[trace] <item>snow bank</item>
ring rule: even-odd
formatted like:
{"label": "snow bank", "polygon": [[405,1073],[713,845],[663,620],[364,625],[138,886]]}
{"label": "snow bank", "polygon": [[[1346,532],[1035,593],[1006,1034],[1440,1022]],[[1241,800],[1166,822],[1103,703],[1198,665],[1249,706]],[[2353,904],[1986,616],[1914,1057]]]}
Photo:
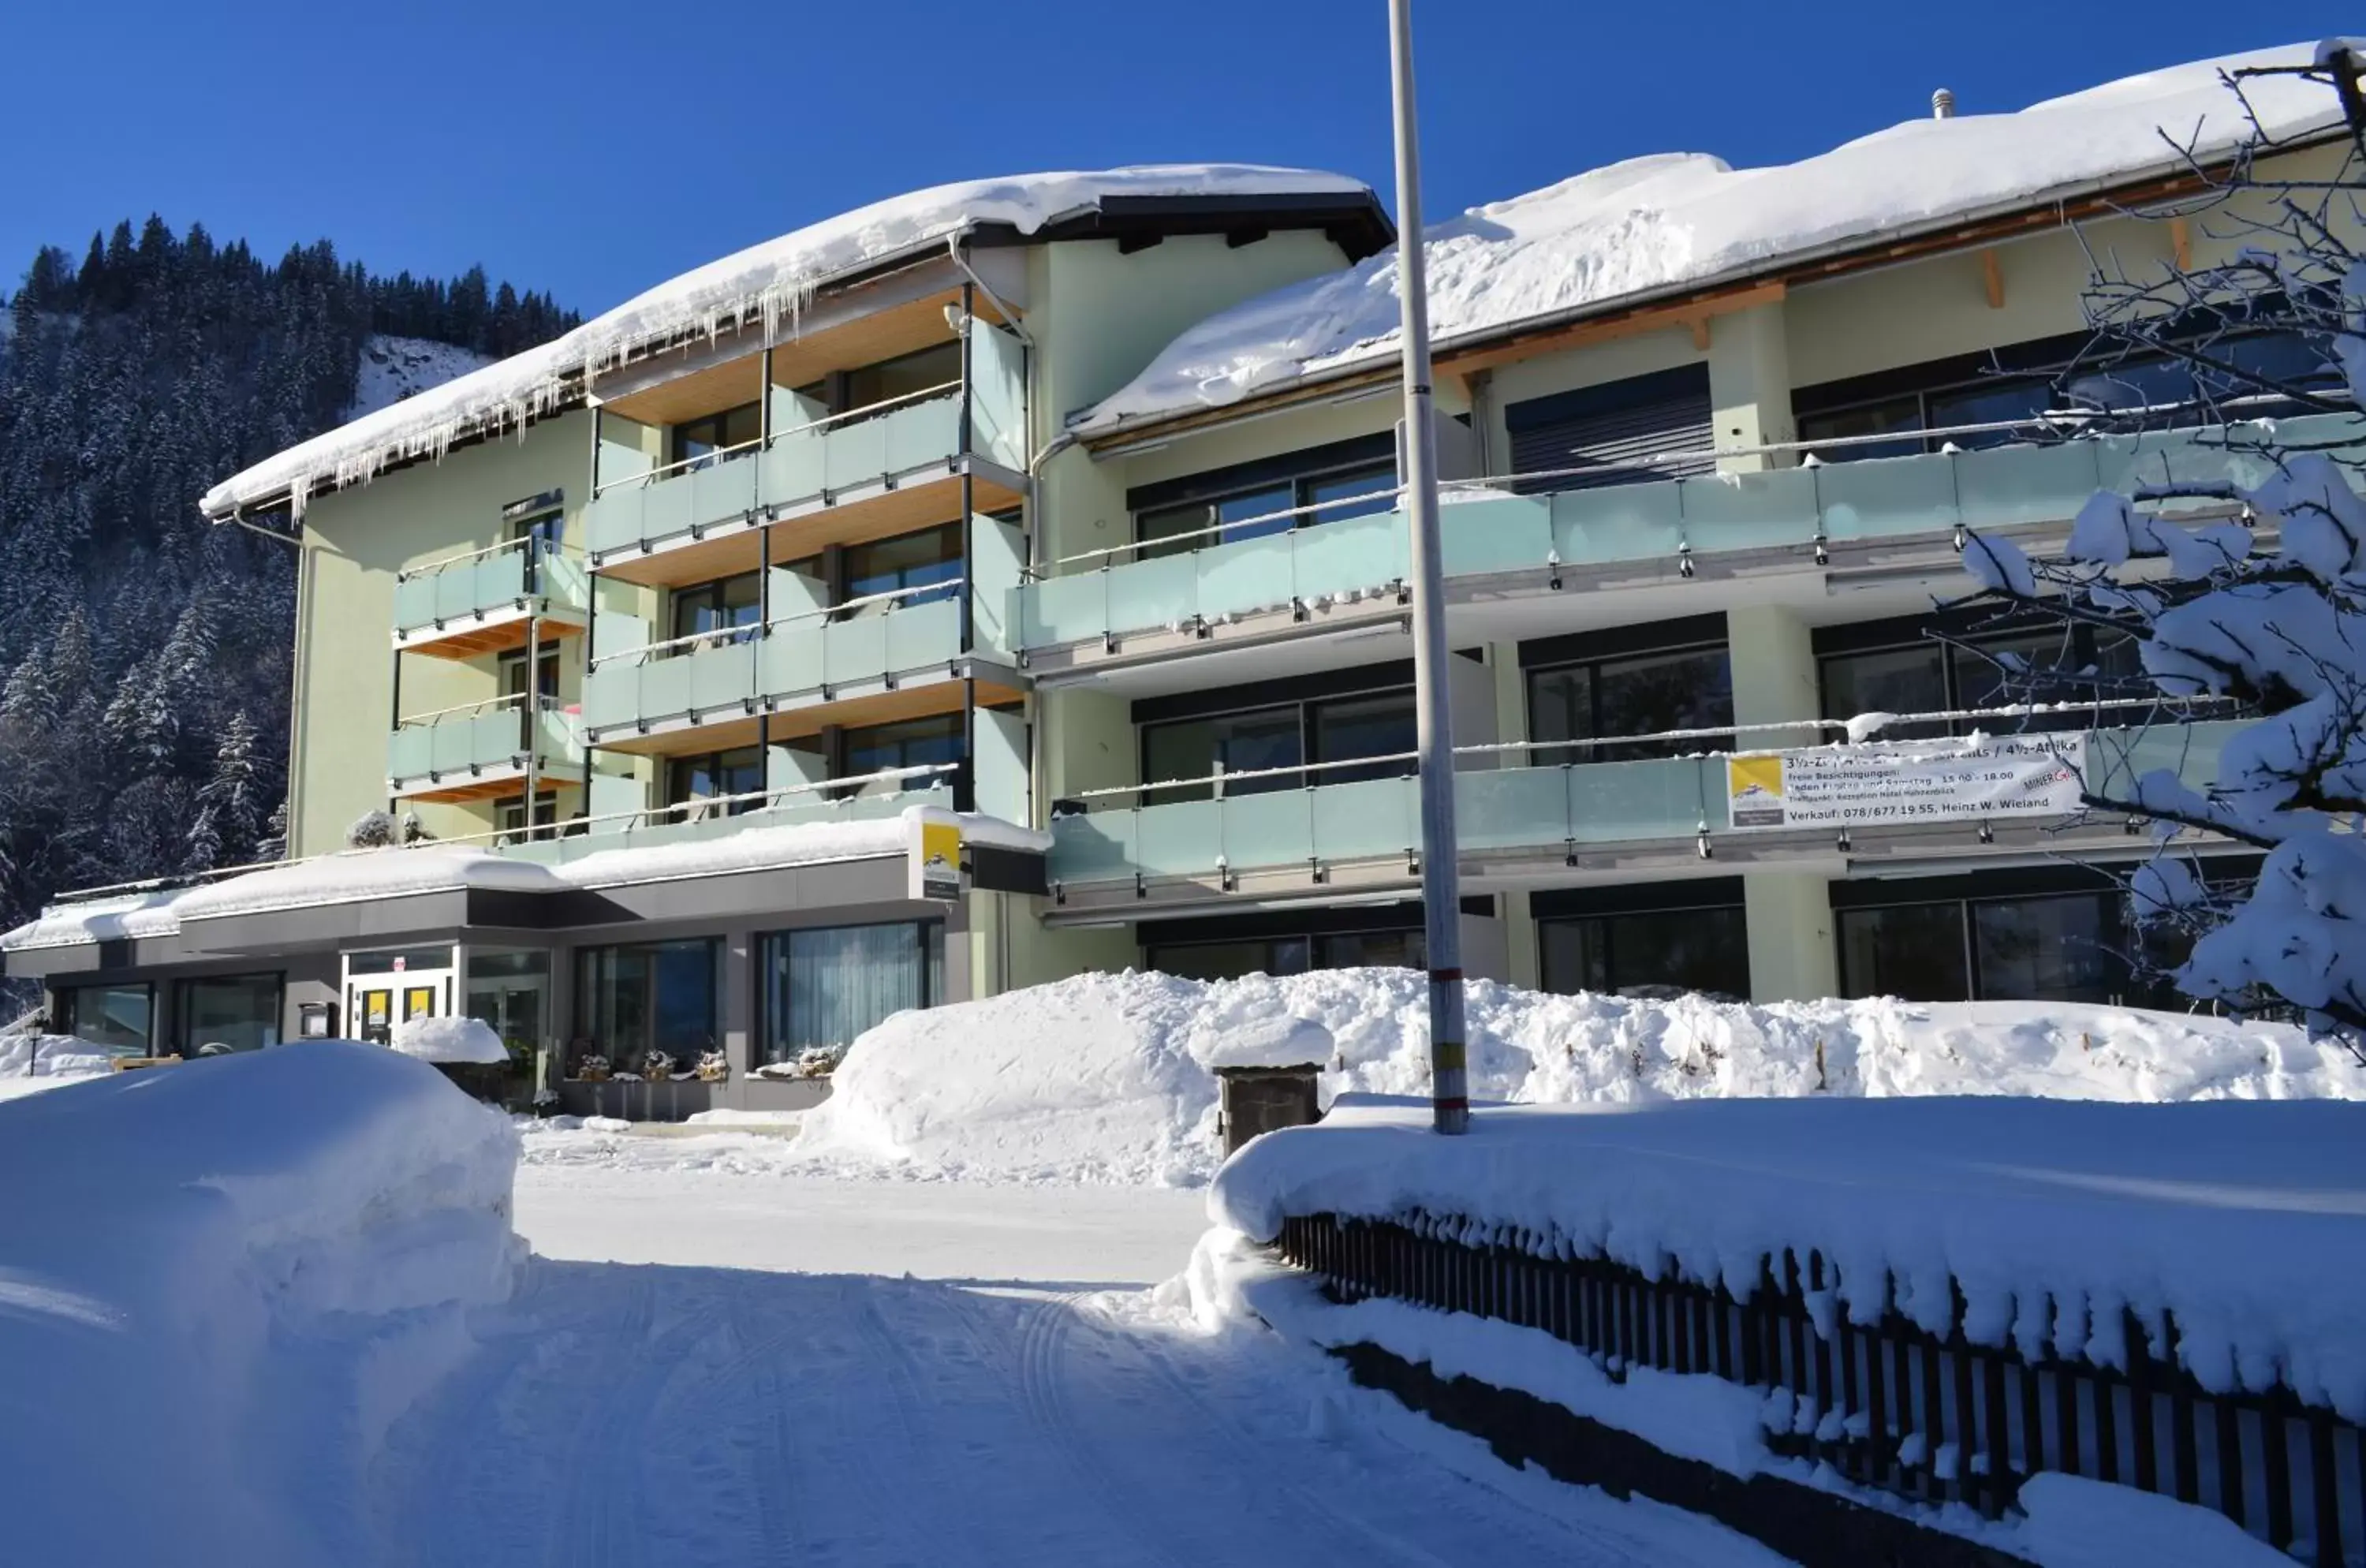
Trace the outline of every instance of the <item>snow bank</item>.
{"label": "snow bank", "polygon": [[561,408],[570,377],[588,383],[641,350],[693,333],[708,337],[760,323],[769,338],[792,326],[805,301],[834,276],[951,237],[978,223],[1007,223],[1025,234],[1113,197],[1364,193],[1369,187],[1349,177],[1311,171],[1236,164],[1176,164],[1027,175],[950,184],[891,197],[767,241],[665,282],[549,343],[415,396],[279,453],[213,488],[200,503],[214,517],[290,492],[299,513],[308,490],[366,481],[391,462],[438,457],[463,434],[513,428]]}
{"label": "snow bank", "polygon": [[214,1560],[229,1553],[257,1568],[361,1559],[359,1479],[389,1425],[470,1348],[466,1310],[507,1299],[523,1251],[509,1224],[516,1138],[505,1119],[473,1103],[428,1066],[374,1046],[333,1041],[93,1080],[0,1105],[0,1181],[20,1200],[0,1208],[0,1364],[7,1368],[8,1398],[0,1413],[0,1472],[8,1475],[10,1554],[26,1562],[112,1563]]}
{"label": "snow bank", "polygon": [[396,1052],[432,1064],[456,1065],[501,1065],[510,1061],[508,1050],[490,1026],[479,1020],[462,1016],[420,1016],[395,1025],[389,1043]]}
{"label": "snow bank", "polygon": [[[1017,1179],[1193,1182],[1216,1167],[1214,1066],[1324,1061],[1324,1093],[1425,1094],[1428,1081],[1425,987],[1419,973],[1375,968],[1205,983],[1150,973],[1084,976],[975,1003],[900,1014],[862,1037],[835,1072],[832,1098],[807,1116],[799,1147],[810,1153]],[[1917,1006],[1888,999],[1763,1005],[1543,994],[1478,981],[1467,991],[1470,1092],[1483,1100],[1631,1102],[1744,1096],[2031,1095],[2110,1100],[2366,1098],[2366,1068],[2294,1029],[2109,1008],[1997,1003]]]}
{"label": "snow bank", "polygon": [[73,1036],[23,1033],[0,1036],[0,1077],[69,1077],[111,1072],[118,1055]]}
{"label": "snow bank", "polygon": [[1891,1306],[1935,1333],[1950,1327],[1952,1278],[1967,1303],[1965,1330],[1975,1341],[2123,1365],[2122,1305],[2150,1323],[2158,1355],[2161,1313],[2176,1315],[2179,1359],[2211,1390],[2270,1388],[2281,1375],[2304,1399],[2366,1418],[2366,1348],[2356,1337],[2353,1303],[2366,1288],[2366,1111],[2343,1103],[2123,1105],[1948,1097],[1877,1105],[1842,1099],[1502,1107],[1478,1111],[1469,1138],[1431,1135],[1427,1104],[1370,1098],[1341,1102],[1323,1125],[1272,1134],[1245,1146],[1215,1179],[1211,1216],[1256,1240],[1272,1239],[1287,1213],[1464,1216],[1531,1236],[1540,1251],[1607,1257],[1659,1277],[1669,1270],[1748,1296],[1768,1253],[1818,1250],[1839,1270],[1834,1302],[1865,1325]]}
{"label": "snow bank", "polygon": [[[2184,167],[2167,134],[2207,159],[2225,154],[2251,134],[2240,103],[2220,82],[2222,69],[2308,62],[2314,49],[2301,44],[2145,73],[2008,114],[1913,119],[1792,164],[1741,171],[1703,153],[1667,153],[1628,160],[1503,202],[1478,208],[1425,232],[1432,331],[1441,349],[1525,321],[1761,272],[1786,257],[1902,234]],[[1290,286],[1217,314],[1180,335],[1140,376],[1076,422],[1086,432],[1196,406],[1226,404],[1290,380],[1394,356],[1401,310],[1396,251],[1391,247],[1351,269]],[[2326,85],[2282,76],[2246,84],[2265,131],[2281,139],[2338,124],[2338,104]]]}

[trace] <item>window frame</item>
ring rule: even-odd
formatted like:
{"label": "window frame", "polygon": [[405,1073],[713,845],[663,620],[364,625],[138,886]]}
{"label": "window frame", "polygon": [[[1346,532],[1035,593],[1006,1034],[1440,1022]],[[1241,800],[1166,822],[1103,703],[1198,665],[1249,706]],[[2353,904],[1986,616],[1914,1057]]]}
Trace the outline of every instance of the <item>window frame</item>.
{"label": "window frame", "polygon": [[[725,759],[752,752],[752,761],[738,765],[753,767],[757,773],[757,792],[765,789],[769,774],[764,747],[758,743],[705,752],[672,755],[663,758],[659,782],[660,812],[673,814],[672,820],[690,820],[699,802],[715,802],[743,792],[728,791],[715,795],[676,795],[675,783],[679,774],[704,766],[711,778],[719,779],[727,773]],[[730,802],[720,808],[724,816],[743,815],[767,803],[760,799]]]}
{"label": "window frame", "polygon": [[753,1032],[749,1044],[752,1065],[775,1065],[795,1060],[794,1055],[772,1056],[775,1024],[771,980],[775,942],[786,944],[799,934],[889,927],[911,928],[918,931],[920,1000],[916,1010],[929,1010],[945,1005],[952,985],[946,967],[952,941],[944,916],[921,916],[913,918],[839,922],[763,930],[753,933],[751,943],[754,996],[751,1010]]}
{"label": "window frame", "polygon": [[[667,447],[670,471],[683,475],[726,461],[762,439],[763,400],[758,399],[738,403],[667,426]],[[756,421],[754,435],[737,443],[728,439],[730,421],[742,415],[750,416]],[[692,439],[691,432],[712,428],[715,438],[703,452],[693,454],[683,450]]]}
{"label": "window frame", "polygon": [[[1214,784],[1155,788],[1150,760],[1151,735],[1155,731],[1265,714],[1292,713],[1298,731],[1298,781],[1267,780],[1243,793],[1268,793],[1285,788],[1310,788],[1324,783],[1353,782],[1356,777],[1391,777],[1385,771],[1366,773],[1354,768],[1323,768],[1308,771],[1318,763],[1360,761],[1350,757],[1335,758],[1317,755],[1318,709],[1401,696],[1411,712],[1414,703],[1414,687],[1391,681],[1380,685],[1260,702],[1245,701],[1236,706],[1135,722],[1137,777],[1144,784],[1141,799],[1144,805],[1216,798]],[[1395,776],[1413,777],[1418,763],[1409,761],[1397,763],[1373,763],[1374,770],[1399,769]],[[1203,789],[1209,794],[1184,793]]]}
{"label": "window frame", "polygon": [[[1153,559],[1247,538],[1281,535],[1298,528],[1391,510],[1399,476],[1392,435],[1375,434],[1129,489],[1127,499],[1129,540],[1134,559]],[[1271,510],[1293,510],[1315,503],[1314,489],[1359,473],[1375,475],[1385,502],[1356,511],[1336,503],[1320,514],[1301,512],[1285,521],[1251,525],[1224,524],[1221,510],[1225,503],[1286,487],[1291,498],[1286,506]],[[1173,536],[1144,537],[1144,518],[1193,509],[1200,509],[1203,521]],[[1255,533],[1235,534],[1241,526],[1255,526]]]}
{"label": "window frame", "polygon": [[[1719,728],[1735,723],[1732,708],[1732,663],[1729,636],[1713,639],[1695,638],[1671,644],[1525,662],[1521,671],[1527,735],[1532,744],[1527,754],[1528,766],[1566,766],[1606,762],[1661,760],[1701,749],[1695,743],[1677,741],[1642,742],[1606,747],[1583,743],[1604,735],[1604,671],[1607,669],[1715,653],[1724,658],[1727,726],[1704,725],[1686,728]],[[1538,741],[1538,685],[1541,679],[1578,670],[1588,671],[1587,700],[1591,735],[1549,741]]]}
{"label": "window frame", "polygon": [[[652,953],[666,948],[696,944],[706,948],[708,963],[707,998],[712,1049],[728,1050],[729,1034],[724,992],[725,942],[721,935],[706,934],[597,944],[575,949],[572,959],[574,976],[570,1032],[561,1066],[562,1074],[576,1078],[581,1056],[587,1052],[608,1055],[611,1073],[639,1073],[646,1055],[656,1049],[655,1032],[659,1010],[657,967],[653,960],[650,968],[649,1039],[637,1046],[639,1055],[620,1061],[588,1027],[599,1013],[592,993],[599,982],[602,958],[630,951]],[[677,1070],[686,1074],[696,1067],[695,1060],[683,1064],[678,1054],[672,1054]]]}
{"label": "window frame", "polygon": [[52,1016],[49,1021],[55,1032],[84,1042],[97,1049],[111,1052],[125,1049],[77,1033],[73,1015],[81,1010],[73,999],[86,992],[143,992],[146,1010],[146,1037],[137,1055],[152,1057],[157,1049],[160,1021],[156,982],[150,980],[112,983],[92,982],[56,987],[51,988],[52,1015],[64,1009],[66,1016]]}
{"label": "window frame", "polygon": [[[752,640],[762,632],[763,596],[761,569],[755,571],[736,573],[669,590],[667,608],[670,653],[677,656],[710,647]],[[700,630],[682,630],[684,613],[700,608],[702,603],[719,617],[738,609],[753,609],[754,617]],[[755,597],[741,604],[728,603],[728,590],[742,584],[752,586]],[[699,639],[694,647],[688,641],[693,638]]]}
{"label": "window frame", "polygon": [[287,978],[285,970],[183,976],[175,981],[174,1016],[175,1049],[186,1059],[195,1059],[199,1043],[195,1039],[194,994],[202,987],[268,981],[273,998],[268,1028],[277,1037],[257,1049],[269,1049],[286,1043]]}

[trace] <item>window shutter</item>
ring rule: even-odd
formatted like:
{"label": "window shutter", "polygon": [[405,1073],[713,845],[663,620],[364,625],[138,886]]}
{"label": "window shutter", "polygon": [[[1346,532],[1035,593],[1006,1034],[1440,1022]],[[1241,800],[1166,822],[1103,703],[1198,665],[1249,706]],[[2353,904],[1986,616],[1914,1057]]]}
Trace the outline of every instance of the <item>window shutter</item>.
{"label": "window shutter", "polygon": [[1712,472],[1715,461],[1703,456],[1676,463],[1649,463],[1642,459],[1665,452],[1706,453],[1713,444],[1713,423],[1707,367],[1693,366],[1512,404],[1505,409],[1514,472],[1550,476],[1518,480],[1515,488],[1527,494],[1639,482]]}

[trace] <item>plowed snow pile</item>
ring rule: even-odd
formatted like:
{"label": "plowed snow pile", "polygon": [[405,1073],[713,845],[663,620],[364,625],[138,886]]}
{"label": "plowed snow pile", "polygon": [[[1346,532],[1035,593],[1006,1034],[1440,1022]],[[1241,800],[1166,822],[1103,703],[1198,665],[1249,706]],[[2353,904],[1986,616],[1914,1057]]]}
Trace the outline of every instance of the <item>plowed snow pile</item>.
{"label": "plowed snow pile", "polygon": [[6,1561],[58,1564],[236,1562],[257,1568],[364,1560],[363,1480],[389,1427],[472,1348],[468,1311],[508,1299],[523,1251],[509,1221],[517,1139],[505,1119],[473,1103],[430,1066],[377,1047],[331,1041],[113,1076],[0,1105],[0,1177],[15,1198],[0,1211],[0,1470],[8,1477]]}
{"label": "plowed snow pile", "polygon": [[[832,1098],[806,1119],[799,1154],[900,1162],[918,1173],[1025,1179],[1181,1184],[1204,1180],[1217,1164],[1215,1061],[1324,1059],[1324,1092],[1425,1093],[1427,1037],[1422,976],[1406,970],[1349,970],[1203,984],[1155,974],[1089,975],[982,1001],[897,1015],[860,1039],[836,1074]],[[2366,1068],[2293,1028],[2115,1008],[2009,1003],[1921,1005],[1887,999],[1757,1005],[1543,994],[1477,981],[1469,989],[1470,1088],[1475,1099],[1548,1103],[1788,1096],[2013,1095],[2128,1101],[2366,1097]]]}

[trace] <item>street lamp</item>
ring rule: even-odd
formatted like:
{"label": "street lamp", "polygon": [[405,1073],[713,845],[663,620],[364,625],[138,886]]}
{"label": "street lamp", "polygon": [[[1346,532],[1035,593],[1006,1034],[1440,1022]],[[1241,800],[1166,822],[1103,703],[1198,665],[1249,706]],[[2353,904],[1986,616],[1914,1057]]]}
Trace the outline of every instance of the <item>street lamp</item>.
{"label": "street lamp", "polygon": [[1404,504],[1410,525],[1420,811],[1434,1129],[1440,1134],[1459,1134],[1468,1130],[1463,977],[1460,965],[1453,758],[1442,598],[1437,487],[1409,0],[1390,0],[1403,345]]}

